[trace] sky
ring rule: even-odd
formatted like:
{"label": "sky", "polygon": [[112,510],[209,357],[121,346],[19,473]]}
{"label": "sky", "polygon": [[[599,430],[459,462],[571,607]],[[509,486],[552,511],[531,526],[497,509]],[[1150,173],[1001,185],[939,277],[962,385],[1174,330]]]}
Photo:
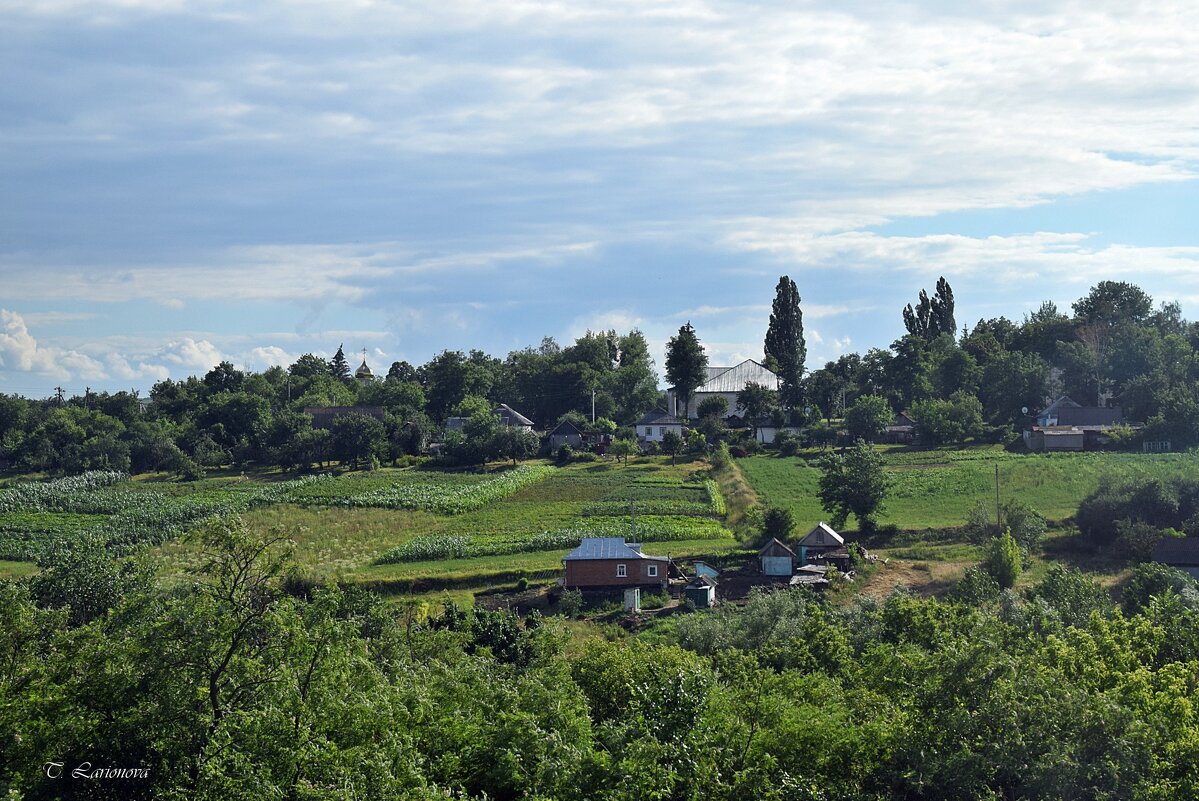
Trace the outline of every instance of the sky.
{"label": "sky", "polygon": [[959,325],[1003,314],[1016,320],[1049,299],[1065,310],[1099,280],[1131,281],[1194,318],[1199,302],[1199,8],[1194,2],[776,2],[520,0],[458,2],[95,0],[0,0],[0,391],[44,398],[54,391],[148,389],[158,380],[204,373],[223,358],[253,371],[343,346],[379,370],[400,359],[420,365],[441,350],[479,348],[499,357],[552,336],[563,344],[590,329],[643,330],[662,370],[665,341],[690,319],[715,365],[759,357],[778,276],[794,278],[802,296],[810,370],[845,352],[886,346],[903,333],[901,308],[944,274],[954,288]]}

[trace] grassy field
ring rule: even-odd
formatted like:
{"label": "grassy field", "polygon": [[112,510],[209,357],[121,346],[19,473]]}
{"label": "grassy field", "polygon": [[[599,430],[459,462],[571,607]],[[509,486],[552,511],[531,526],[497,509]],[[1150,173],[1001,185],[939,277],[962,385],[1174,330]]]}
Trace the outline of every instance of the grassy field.
{"label": "grassy field", "polygon": [[[664,458],[637,460],[627,466],[608,462],[575,464],[554,470],[547,477],[480,508],[452,515],[417,510],[310,505],[313,493],[307,490],[298,501],[259,506],[241,515],[252,531],[277,532],[295,542],[295,557],[304,572],[315,578],[359,581],[386,591],[404,594],[450,588],[479,587],[525,579],[544,580],[558,576],[566,549],[557,547],[531,552],[512,552],[462,558],[402,559],[382,565],[379,558],[413,543],[451,539],[469,541],[474,549],[512,550],[540,535],[624,534],[631,529],[627,506],[668,514],[638,514],[637,538],[646,540],[648,552],[674,556],[714,555],[738,547],[730,531],[723,526],[724,514],[714,510],[714,495],[723,509],[723,497],[706,478],[706,463],[685,463],[673,466]],[[169,574],[195,562],[199,555],[192,541],[174,539],[155,548],[155,557]],[[315,490],[331,500],[346,495],[349,482],[376,490],[405,476],[380,474],[342,477]],[[419,481],[431,481],[427,473]]]}
{"label": "grassy field", "polygon": [[[892,483],[879,522],[892,523],[903,529],[944,528],[964,524],[973,508],[981,502],[993,508],[995,497],[995,470],[998,466],[1002,500],[1021,498],[1052,521],[1062,521],[1074,515],[1079,502],[1105,478],[1116,479],[1194,475],[1199,468],[1199,454],[1169,454],[1151,455],[1116,453],[1011,454],[995,447],[932,451],[884,450],[886,469]],[[820,471],[812,454],[789,458],[763,455],[739,460],[738,465],[763,502],[791,510],[799,527],[808,527],[828,517],[816,496]]]}

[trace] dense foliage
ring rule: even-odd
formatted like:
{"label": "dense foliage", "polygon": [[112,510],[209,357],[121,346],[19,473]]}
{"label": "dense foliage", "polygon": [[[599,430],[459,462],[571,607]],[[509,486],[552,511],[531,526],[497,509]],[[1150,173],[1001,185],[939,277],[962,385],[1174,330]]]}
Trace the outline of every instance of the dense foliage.
{"label": "dense foliage", "polygon": [[[925,444],[957,442],[974,437],[1009,443],[1047,402],[1065,394],[1084,406],[1121,405],[1126,420],[1145,424],[1143,431],[1119,438],[1122,446],[1139,447],[1141,441],[1168,442],[1174,450],[1199,444],[1199,324],[1185,320],[1177,303],[1162,303],[1155,311],[1150,297],[1132,284],[1101,280],[1065,314],[1049,301],[1017,323],[1004,317],[985,319],[957,331],[952,290],[942,277],[932,298],[922,291],[919,302],[903,311],[907,334],[887,348],[847,354],[808,374],[806,395],[827,419],[845,415],[860,397],[878,396],[886,399],[890,412],[907,411],[916,421]],[[853,436],[869,437],[860,429]]]}
{"label": "dense foliage", "polygon": [[[1175,571],[1141,570],[1122,610],[1084,577],[1056,567],[1022,595],[989,587],[976,606],[904,596],[834,608],[803,589],[753,594],[746,605],[672,619],[640,637],[575,635],[551,618],[448,607],[434,618],[417,606],[399,614],[358,589],[312,586],[287,572],[279,547],[230,524],[206,532],[204,566],[175,590],[158,589],[134,569],[86,569],[69,588],[53,586],[65,576],[0,584],[0,789],[31,800],[93,797],[220,799],[301,798],[680,799],[1175,799],[1199,795],[1199,722],[1195,677],[1199,672],[1199,618],[1194,581]],[[145,769],[142,778],[82,779],[71,774],[84,761],[96,768]],[[75,615],[74,597],[95,599],[87,615]],[[46,774],[48,762],[67,767],[56,779]]]}

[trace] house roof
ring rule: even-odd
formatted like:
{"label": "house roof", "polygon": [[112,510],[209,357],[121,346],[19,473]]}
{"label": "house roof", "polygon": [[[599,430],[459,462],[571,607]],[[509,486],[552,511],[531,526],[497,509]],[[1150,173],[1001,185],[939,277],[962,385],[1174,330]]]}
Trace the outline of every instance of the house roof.
{"label": "house roof", "polygon": [[513,409],[505,403],[501,403],[492,411],[497,415],[506,423],[532,427],[534,422]]}
{"label": "house roof", "polygon": [[[709,376],[707,381],[696,389],[694,393],[740,393],[751,382],[761,384],[771,389],[778,389],[779,380],[777,375],[752,359],[748,359],[731,368],[709,368]],[[722,370],[713,376],[712,370]]]}
{"label": "house roof", "polygon": [[1076,406],[1060,408],[1056,412],[1058,425],[1096,426],[1112,425],[1120,422],[1122,418],[1122,409],[1118,406],[1105,408],[1097,407],[1085,407]]}
{"label": "house roof", "polygon": [[700,575],[690,581],[687,586],[690,587],[714,587],[718,585],[711,577]]}
{"label": "house roof", "polygon": [[772,538],[769,542],[764,545],[759,551],[759,557],[776,557],[789,556],[793,558],[795,555],[793,550],[776,538]]}
{"label": "house roof", "polygon": [[579,546],[570,552],[564,559],[569,561],[580,560],[640,560],[669,561],[669,557],[647,555],[640,552],[640,543],[627,544],[622,537],[597,537],[595,538],[584,538]]}
{"label": "house roof", "polygon": [[1040,415],[1055,413],[1064,408],[1079,408],[1082,406],[1067,396],[1061,396],[1040,412]]}
{"label": "house roof", "polygon": [[896,414],[890,424],[886,428],[890,429],[895,428],[912,427],[916,424],[914,420],[907,411],[903,411]]}
{"label": "house roof", "polygon": [[796,572],[821,576],[826,575],[829,570],[828,565],[805,565],[798,568]]}
{"label": "house roof", "polygon": [[821,546],[844,546],[844,540],[839,534],[824,522],[821,521],[801,540],[799,544],[806,547]]}
{"label": "house roof", "polygon": [[1173,566],[1199,566],[1199,537],[1193,537],[1181,538],[1169,537],[1161,540],[1153,550],[1153,560],[1162,563]]}
{"label": "house roof", "polygon": [[636,421],[635,425],[683,425],[680,420],[662,409],[654,409],[647,413],[643,417]]}
{"label": "house roof", "polygon": [[568,420],[564,420],[555,427],[551,432],[551,436],[582,435],[582,431],[574,424]]}
{"label": "house roof", "polygon": [[364,358],[362,363],[355,373],[355,377],[360,379],[365,378],[373,378],[373,373]]}

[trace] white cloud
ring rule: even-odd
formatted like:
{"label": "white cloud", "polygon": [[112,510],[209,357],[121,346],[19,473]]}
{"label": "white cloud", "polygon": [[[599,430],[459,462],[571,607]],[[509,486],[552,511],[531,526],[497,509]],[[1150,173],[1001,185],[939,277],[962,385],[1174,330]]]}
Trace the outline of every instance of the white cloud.
{"label": "white cloud", "polygon": [[0,308],[0,366],[9,371],[41,373],[62,381],[74,376],[91,379],[108,378],[102,364],[83,353],[40,344],[29,332],[25,320],[20,314]]}
{"label": "white cloud", "polygon": [[287,367],[294,363],[298,357],[277,346],[271,345],[252,348],[240,362],[253,370],[260,371],[273,366]]}
{"label": "white cloud", "polygon": [[200,374],[206,373],[226,358],[213,344],[206,340],[197,341],[189,337],[185,337],[180,340],[170,342],[155,353],[155,359]]}

